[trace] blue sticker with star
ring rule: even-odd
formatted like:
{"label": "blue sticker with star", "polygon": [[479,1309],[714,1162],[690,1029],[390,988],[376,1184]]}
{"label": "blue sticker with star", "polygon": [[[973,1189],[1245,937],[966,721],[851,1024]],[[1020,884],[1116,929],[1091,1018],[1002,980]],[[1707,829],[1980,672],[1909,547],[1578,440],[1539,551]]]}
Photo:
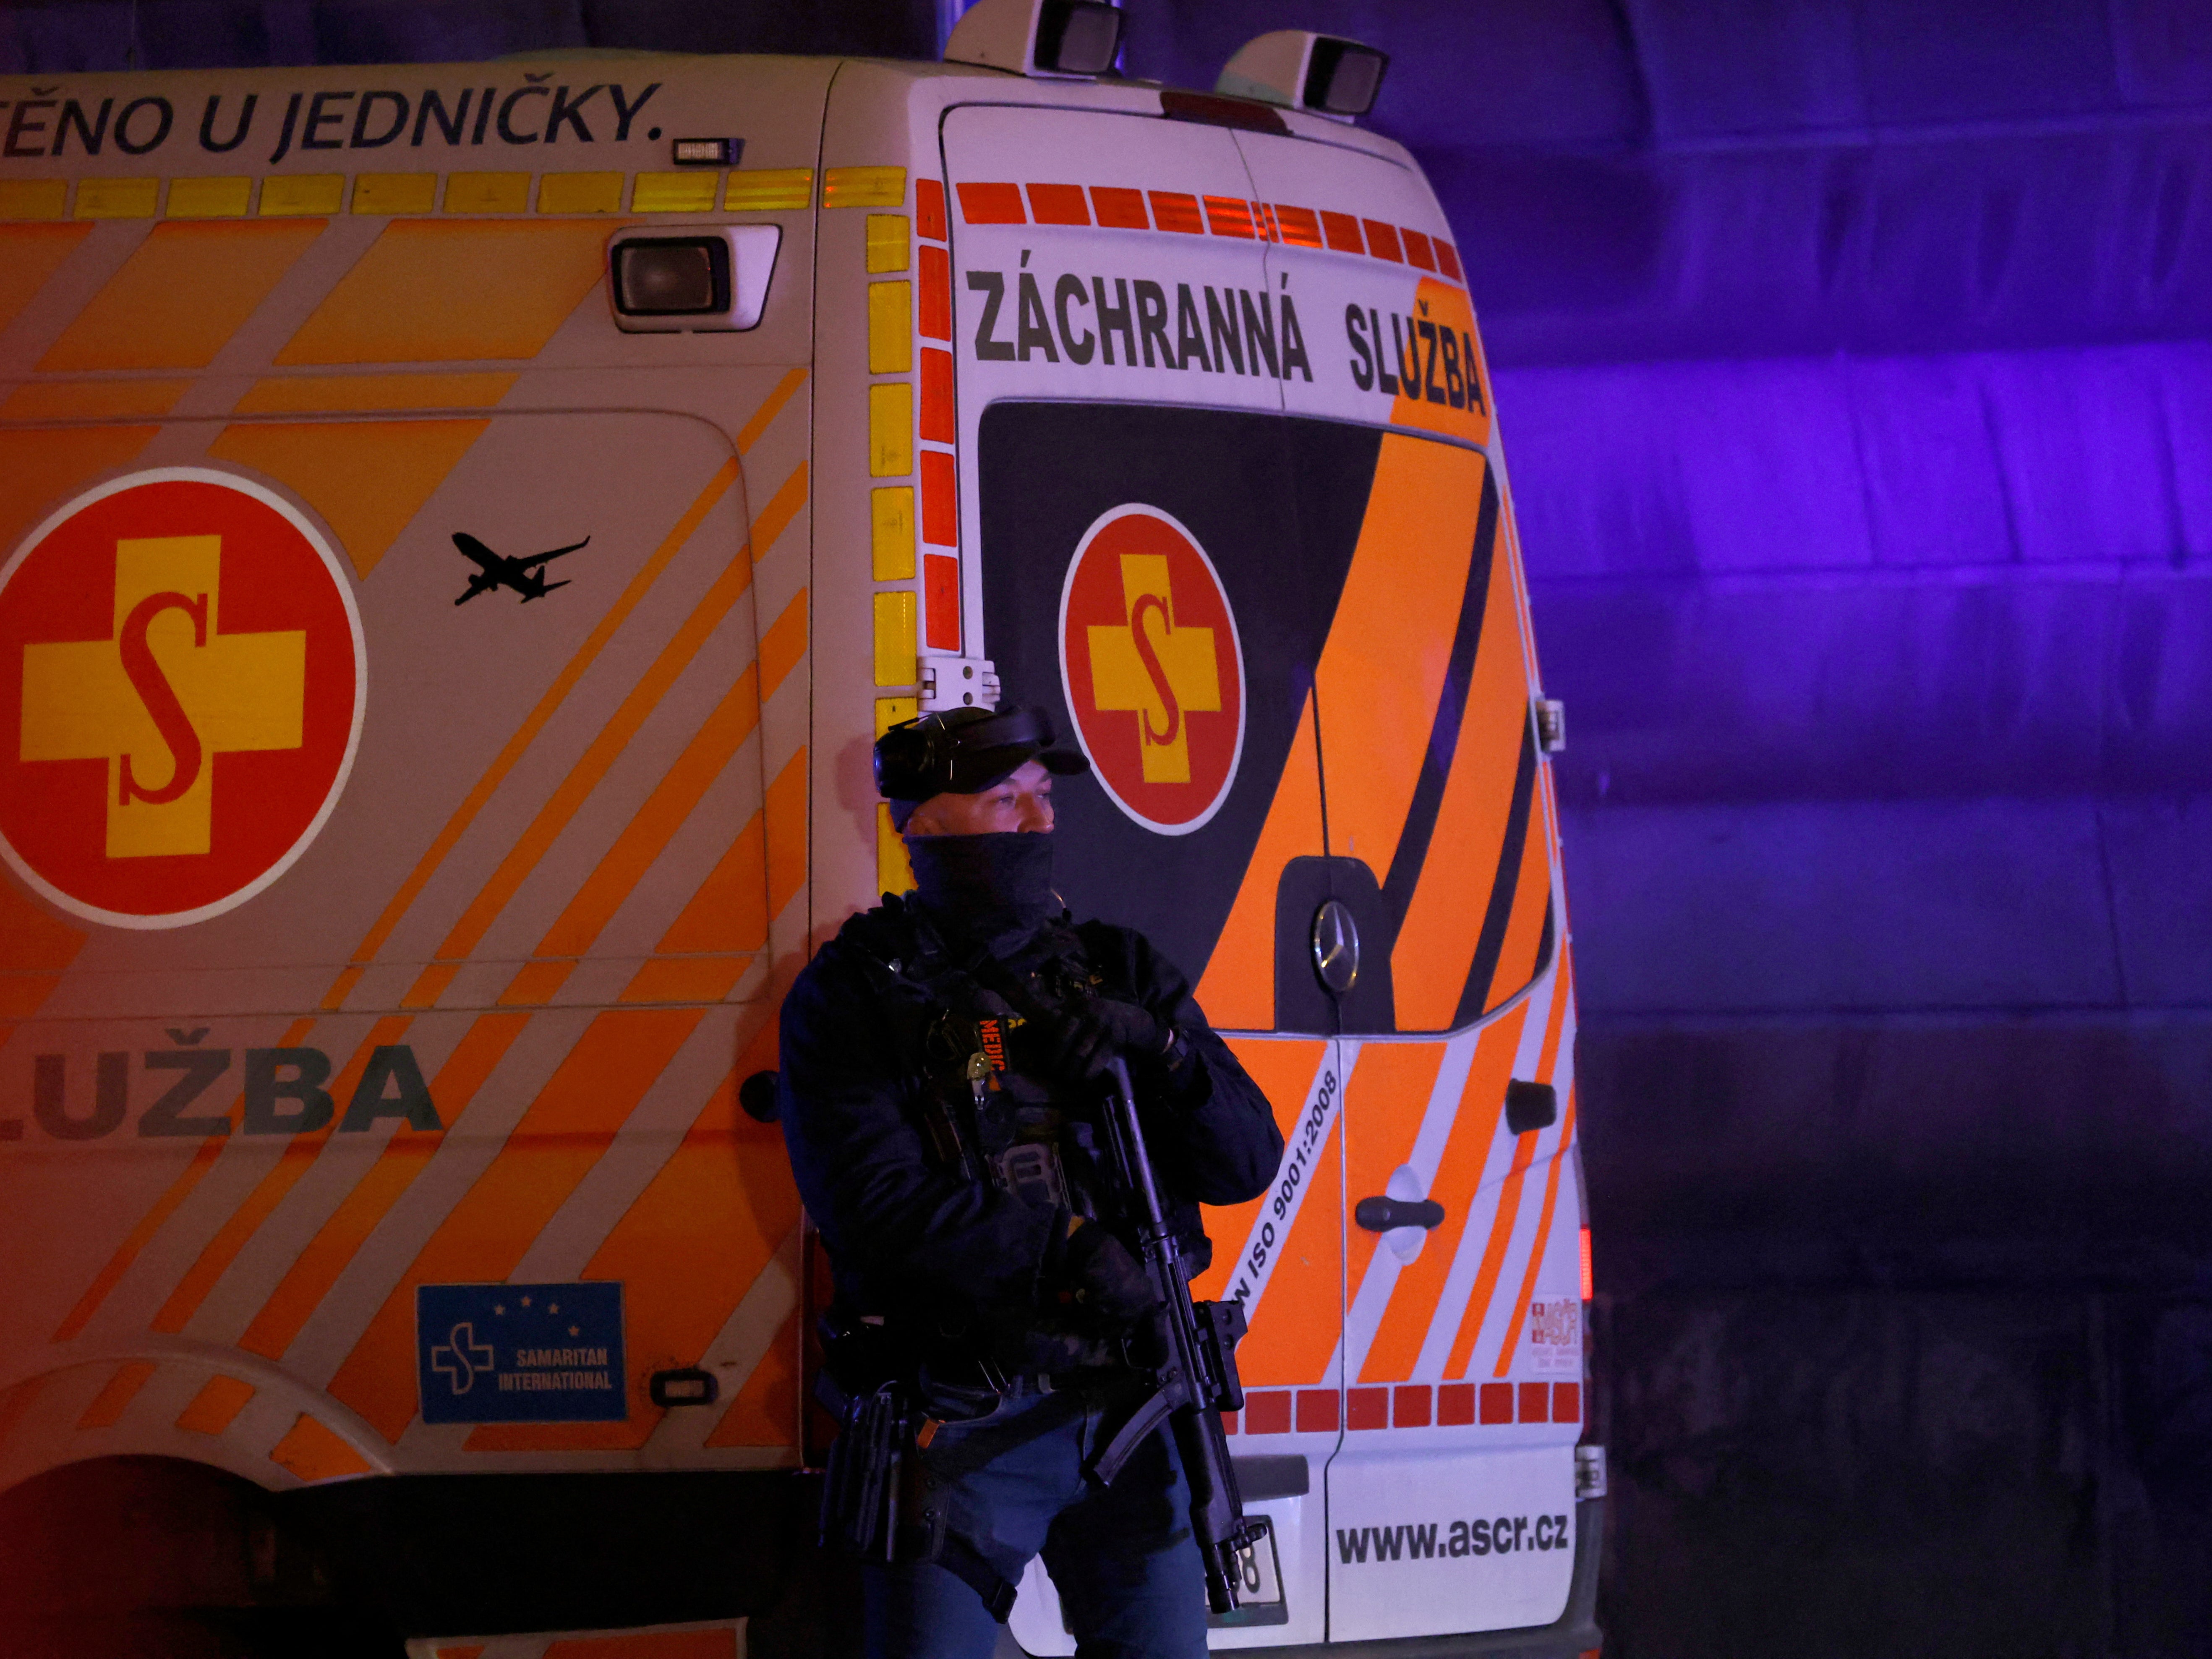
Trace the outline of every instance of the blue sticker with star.
{"label": "blue sticker with star", "polygon": [[623,1421],[628,1413],[620,1283],[558,1284],[424,1285],[416,1289],[418,1376],[423,1419],[428,1423]]}

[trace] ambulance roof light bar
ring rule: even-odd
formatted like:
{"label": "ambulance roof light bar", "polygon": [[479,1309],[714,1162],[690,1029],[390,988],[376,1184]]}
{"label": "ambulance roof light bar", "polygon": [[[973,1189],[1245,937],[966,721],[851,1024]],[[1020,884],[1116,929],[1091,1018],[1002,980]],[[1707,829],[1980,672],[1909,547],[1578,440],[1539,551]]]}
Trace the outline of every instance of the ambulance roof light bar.
{"label": "ambulance roof light bar", "polygon": [[1387,53],[1346,39],[1297,30],[1282,30],[1259,35],[1238,50],[1222,71],[1215,89],[1218,94],[1267,102],[1347,123],[1372,109],[1389,63]]}
{"label": "ambulance roof light bar", "polygon": [[980,65],[1043,78],[1091,78],[1111,71],[1119,56],[1124,19],[1117,5],[1101,0],[979,0],[953,27],[944,51],[945,61]]}

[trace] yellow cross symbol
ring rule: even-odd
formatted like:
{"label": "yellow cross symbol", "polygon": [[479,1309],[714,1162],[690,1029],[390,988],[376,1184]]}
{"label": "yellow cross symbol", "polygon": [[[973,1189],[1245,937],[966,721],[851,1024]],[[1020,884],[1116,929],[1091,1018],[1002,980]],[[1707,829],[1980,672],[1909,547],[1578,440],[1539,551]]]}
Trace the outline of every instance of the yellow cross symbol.
{"label": "yellow cross symbol", "polygon": [[306,635],[303,630],[221,635],[217,617],[221,537],[210,535],[118,540],[112,636],[106,641],[36,643],[24,648],[20,755],[22,761],[103,758],[108,762],[105,851],[109,858],[205,854],[210,850],[214,757],[223,752],[296,749],[303,742]]}
{"label": "yellow cross symbol", "polygon": [[1136,713],[1139,718],[1143,781],[1148,783],[1188,783],[1190,774],[1186,713],[1220,711],[1222,706],[1213,629],[1176,626],[1168,559],[1162,555],[1124,553],[1120,556],[1126,615],[1122,624],[1088,627],[1093,702],[1101,711]]}

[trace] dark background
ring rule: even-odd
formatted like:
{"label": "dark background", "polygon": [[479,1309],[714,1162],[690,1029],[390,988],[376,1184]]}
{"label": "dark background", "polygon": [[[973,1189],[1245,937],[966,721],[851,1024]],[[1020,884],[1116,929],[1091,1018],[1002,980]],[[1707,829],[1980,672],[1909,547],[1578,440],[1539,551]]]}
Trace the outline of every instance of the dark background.
{"label": "dark background", "polygon": [[[1583,1024],[1579,1048],[1615,1505],[1604,1604],[1616,1656],[2155,1655],[2212,1651],[2212,0],[1130,0],[1130,71],[1203,87],[1249,34],[1296,25],[1352,34],[1395,55],[1376,121],[1422,158],[1458,231],[1495,369],[1549,691],[1568,702],[1570,746],[1559,763]],[[0,11],[0,70],[456,58],[562,45],[933,55],[944,18],[915,0],[68,0]]]}

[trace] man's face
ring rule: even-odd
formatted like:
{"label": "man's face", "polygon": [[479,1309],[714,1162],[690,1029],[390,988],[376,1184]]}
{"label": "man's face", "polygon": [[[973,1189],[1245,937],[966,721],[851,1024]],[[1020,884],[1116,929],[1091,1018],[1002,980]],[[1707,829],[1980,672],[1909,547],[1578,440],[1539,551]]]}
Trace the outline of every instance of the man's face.
{"label": "man's face", "polygon": [[1032,759],[992,788],[972,793],[941,793],[920,805],[909,818],[904,834],[909,837],[946,835],[959,836],[1013,832],[1050,832],[1054,824],[1051,798],[1053,775],[1042,763]]}

